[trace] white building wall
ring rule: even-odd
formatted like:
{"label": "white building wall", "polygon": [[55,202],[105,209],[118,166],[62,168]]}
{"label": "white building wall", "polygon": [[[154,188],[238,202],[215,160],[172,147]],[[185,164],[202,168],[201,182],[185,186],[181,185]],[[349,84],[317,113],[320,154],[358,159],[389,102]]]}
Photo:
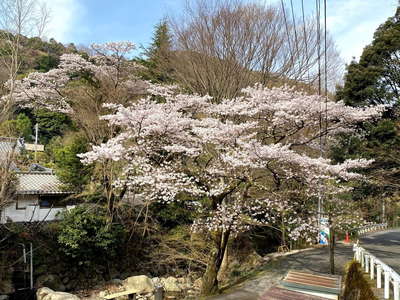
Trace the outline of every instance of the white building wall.
{"label": "white building wall", "polygon": [[19,196],[16,202],[11,203],[4,208],[1,212],[0,219],[0,223],[6,223],[7,221],[16,222],[23,222],[48,221],[52,221],[60,219],[59,213],[67,209],[71,209],[76,206],[69,206],[61,208],[60,207],[54,208],[40,208],[39,204],[39,200],[37,195],[25,195],[23,196]]}

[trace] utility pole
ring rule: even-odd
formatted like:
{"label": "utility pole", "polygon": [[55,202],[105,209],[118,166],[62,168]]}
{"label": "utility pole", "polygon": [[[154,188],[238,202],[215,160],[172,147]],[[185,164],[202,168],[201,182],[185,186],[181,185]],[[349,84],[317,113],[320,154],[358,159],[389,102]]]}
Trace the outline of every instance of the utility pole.
{"label": "utility pole", "polygon": [[33,288],[33,246],[31,242],[30,244],[30,287],[32,291]]}
{"label": "utility pole", "polygon": [[383,224],[386,220],[386,205],[385,201],[386,202],[384,197],[383,196],[382,205],[382,222]]}
{"label": "utility pole", "polygon": [[37,162],[37,153],[38,137],[38,133],[39,125],[40,124],[36,123],[35,128],[35,147],[34,158],[36,164]]}
{"label": "utility pole", "polygon": [[23,249],[23,253],[24,267],[23,273],[24,275],[24,289],[26,286],[26,271],[27,271],[26,267],[27,263],[26,250],[25,244],[21,243],[20,245],[21,245]]}

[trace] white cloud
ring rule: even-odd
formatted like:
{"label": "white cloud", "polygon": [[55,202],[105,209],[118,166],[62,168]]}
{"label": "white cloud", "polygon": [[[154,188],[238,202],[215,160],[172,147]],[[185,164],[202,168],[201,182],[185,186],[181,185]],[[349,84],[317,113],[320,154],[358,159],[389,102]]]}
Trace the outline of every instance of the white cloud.
{"label": "white cloud", "polygon": [[[328,29],[332,35],[345,62],[349,63],[354,56],[358,59],[362,52],[364,47],[372,42],[373,35],[378,26],[387,20],[387,18],[394,15],[399,0],[329,0],[327,3],[327,25]],[[305,0],[304,5],[308,15],[315,14],[315,1]],[[281,2],[278,0],[257,0],[262,3],[269,4],[275,4],[280,6]],[[300,1],[293,1],[298,14],[301,14],[301,6]],[[286,5],[290,6],[290,0],[283,0]]]}
{"label": "white cloud", "polygon": [[332,33],[343,58],[347,64],[355,57],[358,59],[361,54],[364,47],[372,41],[374,32],[379,25],[386,21],[388,17],[393,16],[397,6],[397,0],[371,0],[367,1],[363,0],[337,0],[328,2],[328,15],[327,22],[328,30]]}
{"label": "white cloud", "polygon": [[69,42],[73,42],[73,31],[77,28],[79,20],[83,17],[85,13],[84,8],[79,2],[79,0],[44,0],[50,9],[51,11],[51,15],[50,22],[46,31],[45,35],[49,38],[55,38],[57,41],[65,43]]}

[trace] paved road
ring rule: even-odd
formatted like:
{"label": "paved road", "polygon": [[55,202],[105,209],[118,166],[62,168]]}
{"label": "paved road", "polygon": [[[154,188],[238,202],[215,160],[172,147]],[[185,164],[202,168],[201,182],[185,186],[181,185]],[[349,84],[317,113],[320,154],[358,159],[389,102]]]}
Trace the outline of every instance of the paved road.
{"label": "paved road", "polygon": [[[235,286],[231,289],[226,290],[224,294],[208,298],[208,300],[256,300],[271,287],[277,285],[287,272],[292,269],[300,270],[308,272],[329,273],[329,249],[325,247],[310,250],[294,254],[271,261],[260,267],[258,271],[259,275],[239,285]],[[338,244],[335,253],[335,264],[336,274],[343,274],[345,264],[352,259],[353,255],[352,246],[347,244]]]}
{"label": "paved road", "polygon": [[400,228],[395,230],[390,230],[382,232],[374,233],[360,239],[361,246],[367,250],[372,254],[395,270],[400,275]]}

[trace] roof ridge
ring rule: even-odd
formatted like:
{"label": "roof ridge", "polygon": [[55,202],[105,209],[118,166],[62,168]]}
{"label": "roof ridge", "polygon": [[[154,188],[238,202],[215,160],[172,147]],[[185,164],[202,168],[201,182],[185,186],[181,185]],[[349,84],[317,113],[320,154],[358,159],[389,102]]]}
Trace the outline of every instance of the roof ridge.
{"label": "roof ridge", "polygon": [[57,175],[53,172],[49,171],[18,171],[14,173],[19,174],[25,174],[23,175],[27,174],[42,175]]}

